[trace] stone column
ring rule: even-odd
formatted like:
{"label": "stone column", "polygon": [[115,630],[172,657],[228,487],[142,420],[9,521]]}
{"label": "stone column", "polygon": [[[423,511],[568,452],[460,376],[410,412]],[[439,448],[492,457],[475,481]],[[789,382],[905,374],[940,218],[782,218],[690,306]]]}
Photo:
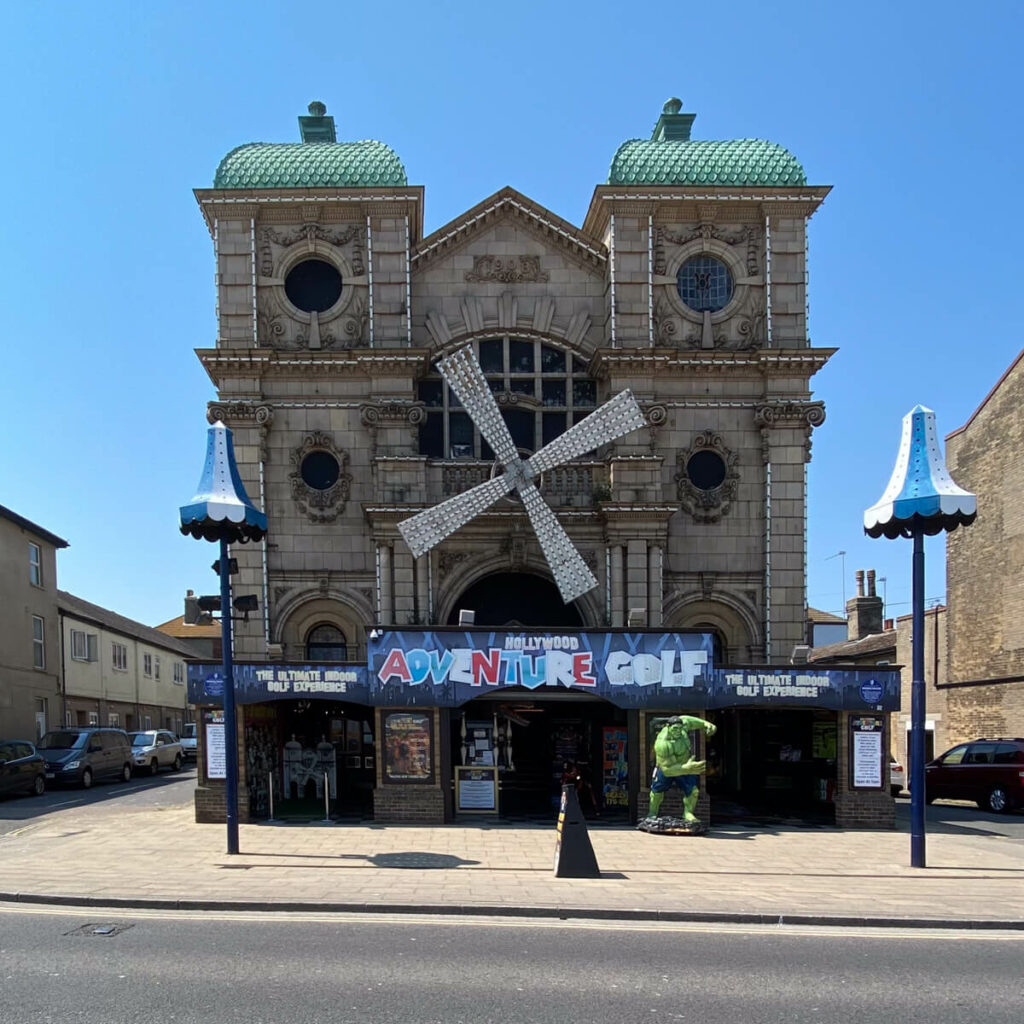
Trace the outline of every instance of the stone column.
{"label": "stone column", "polygon": [[429,582],[429,553],[418,557],[415,562],[416,610],[416,622],[424,625],[429,624],[430,619]]}
{"label": "stone column", "polygon": [[661,627],[663,620],[662,610],[663,598],[663,547],[651,543],[648,547],[648,570],[647,574],[648,584],[647,613],[648,627],[653,628]]}
{"label": "stone column", "polygon": [[380,618],[381,624],[394,624],[395,620],[393,597],[392,576],[392,549],[390,545],[385,543],[378,544],[379,588],[379,596]]}
{"label": "stone column", "polygon": [[622,628],[625,624],[624,598],[625,594],[624,573],[624,551],[622,545],[613,545],[610,549],[611,574],[610,578],[611,596],[611,627],[617,629]]}
{"label": "stone column", "polygon": [[631,539],[627,542],[626,555],[626,572],[627,592],[626,611],[627,617],[632,608],[646,608],[649,616],[648,599],[648,559],[647,542],[643,539]]}
{"label": "stone column", "polygon": [[413,557],[407,546],[401,544],[392,549],[394,620],[396,624],[407,625],[415,622],[415,599]]}

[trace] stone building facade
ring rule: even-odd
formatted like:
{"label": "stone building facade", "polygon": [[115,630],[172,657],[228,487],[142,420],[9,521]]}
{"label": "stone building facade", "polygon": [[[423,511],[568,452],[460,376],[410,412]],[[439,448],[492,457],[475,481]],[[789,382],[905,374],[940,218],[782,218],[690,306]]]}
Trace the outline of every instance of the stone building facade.
{"label": "stone building facade", "polygon": [[68,546],[67,541],[0,505],[0,736],[7,738],[35,739],[60,722],[60,643],[57,610],[57,551]]}
{"label": "stone building facade", "polygon": [[947,463],[954,479],[978,498],[978,519],[968,528],[952,532],[947,539],[947,575],[949,675],[946,691],[948,723],[947,745],[983,737],[1024,736],[1024,506],[1019,498],[1024,491],[1024,466],[1019,455],[1024,447],[1024,352],[1020,353],[966,423],[946,437]]}
{"label": "stone building facade", "polygon": [[[812,433],[826,416],[809,383],[835,350],[813,346],[807,330],[807,224],[830,190],[808,184],[799,162],[781,146],[759,140],[697,141],[690,138],[694,116],[670,100],[649,139],[627,140],[614,155],[607,184],[596,186],[584,224],[578,228],[509,186],[424,237],[422,187],[409,185],[398,157],[380,142],[336,143],[334,121],[318,103],[300,121],[303,143],[242,145],[222,160],[212,188],[195,191],[214,248],[217,286],[217,343],[196,351],[217,391],[207,415],[232,427],[241,478],[271,524],[265,546],[236,546],[235,592],[259,594],[261,613],[236,627],[235,658],[252,664],[365,663],[369,630],[455,624],[461,610],[472,609],[478,625],[603,629],[698,630],[713,636],[716,664],[786,666],[805,638],[806,484]],[[540,490],[599,583],[569,606],[561,603],[531,524],[514,498],[501,499],[426,554],[415,558],[397,531],[400,521],[490,478],[494,454],[434,368],[439,357],[472,345],[520,452],[534,452],[623,389],[631,389],[646,419],[644,428],[542,475]],[[371,774],[377,809],[393,816],[446,813],[445,751],[435,797],[403,798]],[[380,719],[353,707],[361,737],[379,733]],[[452,721],[437,712],[439,746],[451,745]],[[275,744],[299,720],[276,718]],[[752,731],[752,719],[729,726]]]}

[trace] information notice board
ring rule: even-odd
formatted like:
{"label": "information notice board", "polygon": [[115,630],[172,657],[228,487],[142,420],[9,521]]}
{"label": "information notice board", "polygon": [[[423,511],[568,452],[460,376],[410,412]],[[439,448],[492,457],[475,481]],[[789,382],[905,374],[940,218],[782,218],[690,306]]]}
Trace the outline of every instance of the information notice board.
{"label": "information notice board", "polygon": [[206,734],[205,738],[206,764],[206,775],[208,779],[226,779],[226,752],[224,719],[222,711],[218,710],[213,712],[207,711],[204,715]]}
{"label": "information notice board", "polygon": [[498,814],[498,767],[474,766],[456,766],[455,772],[456,790],[456,807],[459,812]]}
{"label": "information notice board", "polygon": [[851,789],[882,789],[884,785],[883,762],[883,719],[879,716],[850,716],[850,739],[849,752]]}

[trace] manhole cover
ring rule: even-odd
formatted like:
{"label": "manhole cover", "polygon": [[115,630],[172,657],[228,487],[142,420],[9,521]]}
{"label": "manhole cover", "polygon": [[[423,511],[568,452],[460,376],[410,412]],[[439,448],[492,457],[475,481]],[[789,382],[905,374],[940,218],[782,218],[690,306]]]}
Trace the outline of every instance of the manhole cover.
{"label": "manhole cover", "polygon": [[85,924],[65,934],[66,935],[82,935],[90,937],[94,936],[101,937],[108,937],[116,935],[132,927],[132,924],[124,923],[96,923],[94,922]]}

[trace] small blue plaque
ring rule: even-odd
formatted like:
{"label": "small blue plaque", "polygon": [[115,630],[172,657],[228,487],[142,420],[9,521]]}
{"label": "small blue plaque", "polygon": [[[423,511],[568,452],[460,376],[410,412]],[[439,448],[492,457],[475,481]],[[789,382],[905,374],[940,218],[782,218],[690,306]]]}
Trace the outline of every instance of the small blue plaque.
{"label": "small blue plaque", "polygon": [[874,705],[879,703],[882,697],[883,691],[883,686],[877,679],[869,679],[860,686],[860,694],[862,698],[867,704]]}

